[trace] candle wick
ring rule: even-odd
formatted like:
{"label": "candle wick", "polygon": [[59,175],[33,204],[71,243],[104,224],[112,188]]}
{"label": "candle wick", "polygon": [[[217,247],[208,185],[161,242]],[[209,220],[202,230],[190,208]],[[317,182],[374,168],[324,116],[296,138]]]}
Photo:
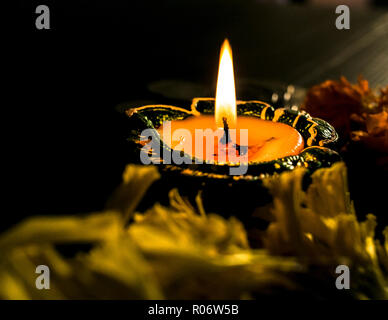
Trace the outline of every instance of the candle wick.
{"label": "candle wick", "polygon": [[221,143],[225,145],[229,143],[231,139],[230,140],[229,128],[226,117],[224,117],[222,118],[224,127],[224,132],[223,136],[220,140]]}
{"label": "candle wick", "polygon": [[239,156],[244,155],[246,155],[248,151],[248,146],[242,146],[238,144],[234,144],[233,146],[236,150]]}

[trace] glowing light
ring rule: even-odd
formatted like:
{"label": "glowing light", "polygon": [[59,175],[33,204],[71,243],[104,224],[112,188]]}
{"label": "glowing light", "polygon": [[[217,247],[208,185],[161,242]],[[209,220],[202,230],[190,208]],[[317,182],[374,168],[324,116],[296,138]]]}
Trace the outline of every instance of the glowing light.
{"label": "glowing light", "polygon": [[215,112],[215,116],[216,126],[223,129],[224,125],[223,119],[225,118],[230,129],[231,128],[235,128],[237,120],[236,99],[234,75],[233,65],[232,52],[229,42],[226,38],[221,48],[216,93]]}

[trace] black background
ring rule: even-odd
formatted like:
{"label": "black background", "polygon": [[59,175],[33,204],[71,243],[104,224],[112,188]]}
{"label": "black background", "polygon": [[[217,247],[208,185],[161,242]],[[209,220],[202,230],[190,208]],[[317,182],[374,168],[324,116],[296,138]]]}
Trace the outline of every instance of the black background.
{"label": "black background", "polygon": [[[334,26],[336,16],[333,8],[317,8],[296,5],[290,6],[263,5],[253,1],[47,1],[19,1],[10,33],[9,58],[3,62],[12,68],[12,74],[7,82],[11,83],[11,99],[4,108],[11,111],[14,123],[4,136],[11,147],[11,166],[3,167],[12,177],[5,187],[4,199],[7,205],[0,228],[4,229],[27,216],[39,214],[74,214],[101,209],[112,190],[120,183],[122,171],[127,161],[125,140],[127,128],[115,108],[117,104],[128,101],[142,101],[155,99],[148,89],[149,83],[164,79],[178,79],[201,84],[214,94],[219,48],[225,36],[230,39],[233,48],[238,99],[248,98],[239,95],[239,78],[262,79],[306,86],[345,74],[353,82],[361,72],[375,85],[388,82],[387,34],[386,29],[387,12],[383,10],[351,10],[351,30],[339,31]],[[38,4],[47,4],[51,11],[51,30],[36,30],[35,25],[35,9]]]}

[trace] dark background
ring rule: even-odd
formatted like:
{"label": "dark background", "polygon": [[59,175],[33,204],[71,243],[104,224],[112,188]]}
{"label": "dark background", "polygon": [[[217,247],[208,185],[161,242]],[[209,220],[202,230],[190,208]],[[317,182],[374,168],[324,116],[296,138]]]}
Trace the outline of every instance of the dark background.
{"label": "dark background", "polygon": [[[72,214],[102,209],[108,197],[121,180],[121,173],[128,160],[125,140],[127,127],[115,107],[124,102],[139,104],[158,98],[150,90],[150,83],[167,79],[176,79],[200,87],[197,91],[214,95],[220,45],[225,37],[229,38],[233,49],[238,99],[250,98],[239,94],[239,85],[245,78],[272,81],[308,87],[327,79],[346,75],[352,82],[362,73],[374,86],[388,83],[388,12],[383,8],[351,8],[351,29],[339,31],[335,27],[335,9],[294,4],[282,6],[254,1],[74,1],[19,1],[10,35],[10,58],[3,62],[12,67],[11,86],[12,99],[8,107],[16,121],[6,136],[11,145],[12,165],[4,169],[13,176],[4,194],[7,209],[0,228],[4,229],[27,216],[39,214]],[[35,25],[35,7],[40,4],[48,5],[51,11],[51,30],[36,30]]]}

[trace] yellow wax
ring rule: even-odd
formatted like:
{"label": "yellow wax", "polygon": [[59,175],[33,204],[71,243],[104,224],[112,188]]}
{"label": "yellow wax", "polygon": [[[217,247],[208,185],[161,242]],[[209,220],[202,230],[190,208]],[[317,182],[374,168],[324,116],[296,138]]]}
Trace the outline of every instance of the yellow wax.
{"label": "yellow wax", "polygon": [[[299,132],[290,126],[281,123],[258,119],[253,117],[239,116],[237,119],[236,131],[231,143],[227,146],[220,146],[229,149],[235,144],[240,145],[240,129],[248,129],[248,139],[247,148],[248,161],[260,162],[269,161],[287,156],[299,154],[304,147],[304,142],[302,137]],[[195,155],[195,129],[206,129],[217,130],[215,123],[214,116],[205,115],[194,116],[184,120],[171,121],[171,133],[172,139],[163,139],[163,125],[157,130],[166,144],[173,149],[179,149],[193,156]],[[203,154],[202,158],[206,160],[218,160],[218,151],[219,138],[214,137],[214,150],[209,150],[206,146],[206,138],[203,136]],[[184,129],[188,130],[190,137],[184,132],[173,135],[175,130]],[[234,157],[229,156],[226,161],[236,161]]]}

